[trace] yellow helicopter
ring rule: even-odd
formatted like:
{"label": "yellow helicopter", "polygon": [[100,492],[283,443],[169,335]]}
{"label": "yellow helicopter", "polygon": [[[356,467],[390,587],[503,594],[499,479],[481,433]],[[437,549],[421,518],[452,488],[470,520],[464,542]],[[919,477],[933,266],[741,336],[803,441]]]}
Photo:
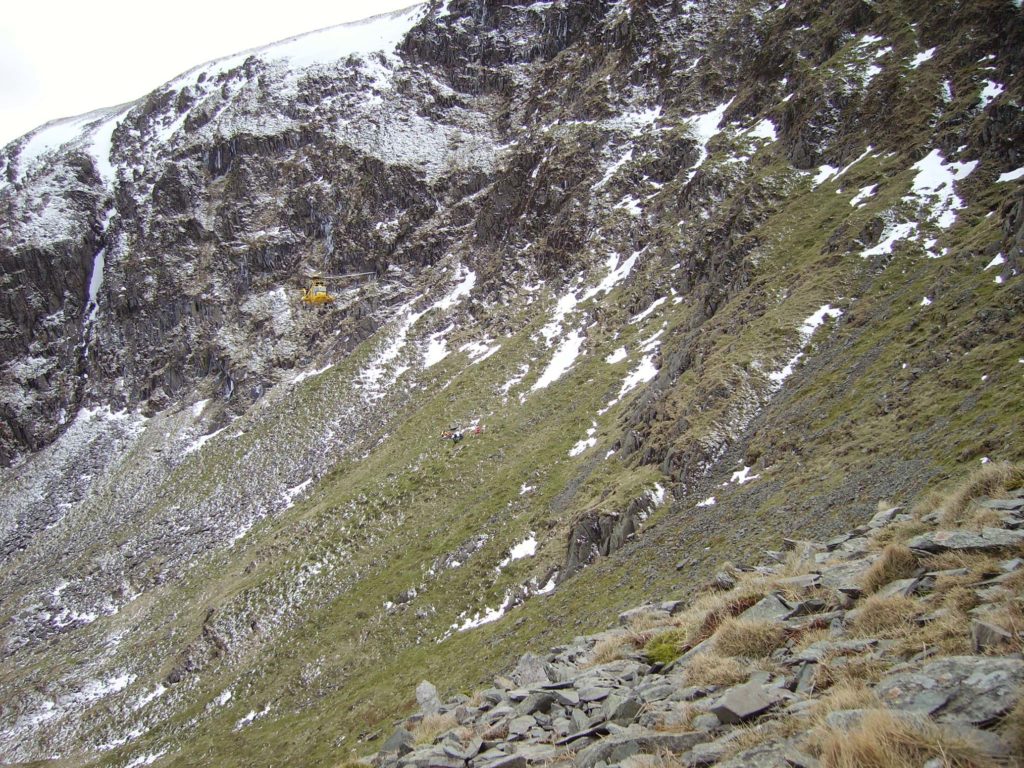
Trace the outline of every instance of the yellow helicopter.
{"label": "yellow helicopter", "polygon": [[309,286],[302,291],[301,302],[315,306],[330,303],[336,300],[335,296],[328,292],[325,281],[332,280],[342,280],[375,275],[375,271],[340,275],[323,275],[318,273],[310,276]]}

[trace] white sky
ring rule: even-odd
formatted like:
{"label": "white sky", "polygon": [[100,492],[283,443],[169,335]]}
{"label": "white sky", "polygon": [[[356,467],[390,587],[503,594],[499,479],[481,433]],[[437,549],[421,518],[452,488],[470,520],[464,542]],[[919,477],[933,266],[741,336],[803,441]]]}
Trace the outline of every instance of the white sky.
{"label": "white sky", "polygon": [[0,14],[0,147],[51,119],[72,116],[138,99],[188,69],[204,62],[302,33],[415,5],[418,0],[288,0],[268,5],[231,0],[172,0],[156,3],[121,0],[11,0]]}

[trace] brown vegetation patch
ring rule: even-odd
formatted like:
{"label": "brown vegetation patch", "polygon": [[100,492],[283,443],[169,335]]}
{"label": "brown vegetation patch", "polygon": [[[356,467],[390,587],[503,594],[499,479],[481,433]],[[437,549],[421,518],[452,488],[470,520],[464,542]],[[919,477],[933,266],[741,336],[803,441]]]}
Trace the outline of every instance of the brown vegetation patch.
{"label": "brown vegetation patch", "polygon": [[909,548],[902,544],[888,544],[880,556],[862,577],[861,585],[866,594],[872,594],[884,586],[895,580],[909,578],[915,574],[919,567],[918,559]]}
{"label": "brown vegetation patch", "polygon": [[721,655],[751,658],[766,658],[783,643],[785,635],[784,629],[779,623],[772,621],[755,621],[736,618],[728,618],[722,622],[714,636],[714,647]]}
{"label": "brown vegetation patch", "polygon": [[867,712],[858,726],[847,731],[826,726],[813,739],[824,768],[919,768],[930,759],[939,758],[947,768],[988,768],[996,765],[977,745],[956,736],[925,718],[909,719],[884,708]]}

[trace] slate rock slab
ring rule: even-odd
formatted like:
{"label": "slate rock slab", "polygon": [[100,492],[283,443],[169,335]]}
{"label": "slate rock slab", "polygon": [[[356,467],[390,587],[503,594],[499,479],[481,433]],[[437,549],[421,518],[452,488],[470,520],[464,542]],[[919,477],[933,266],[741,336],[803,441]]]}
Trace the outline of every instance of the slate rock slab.
{"label": "slate rock slab", "polygon": [[1024,694],[1024,660],[1015,658],[994,658],[970,656],[943,658],[926,665],[916,672],[902,672],[883,678],[875,687],[876,692],[884,703],[895,709],[932,715],[940,721],[960,720],[982,727],[992,724],[1013,707]]}
{"label": "slate rock slab", "polygon": [[678,754],[692,748],[697,744],[708,740],[708,734],[703,732],[666,733],[636,728],[632,730],[605,738],[585,748],[577,754],[575,763],[578,768],[591,768],[600,762],[611,764],[619,762],[635,754],[659,754],[666,751]]}
{"label": "slate rock slab", "polygon": [[738,724],[751,719],[765,712],[775,706],[784,696],[776,689],[765,687],[756,683],[748,683],[730,688],[709,710],[724,724]]}
{"label": "slate rock slab", "polygon": [[959,530],[948,531],[942,530],[927,533],[911,538],[906,544],[913,551],[927,553],[938,553],[948,551],[974,551],[995,550],[1017,546],[1024,542],[1024,531],[1015,531],[998,528],[984,528],[981,533]]}

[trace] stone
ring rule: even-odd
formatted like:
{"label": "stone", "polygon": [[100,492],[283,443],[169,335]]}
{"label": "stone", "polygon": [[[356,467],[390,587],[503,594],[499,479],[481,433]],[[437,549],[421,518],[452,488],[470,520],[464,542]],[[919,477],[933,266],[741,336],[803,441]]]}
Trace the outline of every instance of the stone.
{"label": "stone", "polygon": [[532,653],[529,652],[520,657],[510,677],[518,686],[527,686],[553,682],[553,678],[549,674],[548,666],[544,660]]}
{"label": "stone", "polygon": [[979,533],[962,530],[945,531],[941,530],[919,535],[910,539],[906,544],[913,552],[929,554],[950,551],[977,551],[996,550],[1015,547],[1024,543],[1024,531],[1015,531],[986,527]]}
{"label": "stone", "polygon": [[974,502],[980,506],[987,509],[1010,511],[1020,511],[1024,510],[1024,498],[1016,498],[1014,499],[984,499]]}
{"label": "stone", "polygon": [[523,744],[516,747],[515,755],[522,757],[526,760],[527,764],[547,763],[555,758],[559,754],[560,750],[549,744]]}
{"label": "stone", "polygon": [[632,730],[603,739],[581,750],[576,756],[575,765],[579,768],[593,768],[599,763],[613,764],[621,761],[632,755],[639,754],[659,754],[666,751],[674,753],[680,753],[690,749],[697,744],[708,740],[707,733],[698,731],[679,733],[668,733],[645,730],[634,726]]}
{"label": "stone", "polygon": [[518,737],[520,738],[524,736],[533,728],[537,726],[537,722],[534,717],[527,715],[522,715],[511,720],[508,725],[508,736],[510,740]]}
{"label": "stone", "polygon": [[489,760],[479,760],[474,761],[475,768],[527,768],[527,761],[524,756],[517,754],[505,755]]}
{"label": "stone", "polygon": [[786,741],[770,741],[742,751],[727,760],[717,763],[718,768],[816,768],[819,764],[817,760],[799,750],[793,745]]}
{"label": "stone", "polygon": [[399,765],[411,768],[463,768],[466,764],[465,760],[449,756],[439,747],[425,747],[411,752],[400,759]]}
{"label": "stone", "polygon": [[719,571],[712,576],[711,584],[713,587],[721,591],[728,591],[734,588],[736,584],[736,580],[732,575],[725,571]]}
{"label": "stone", "polygon": [[817,573],[806,574],[774,580],[776,586],[798,592],[809,592],[817,588],[821,585],[821,575]]}
{"label": "stone", "polygon": [[581,710],[575,709],[571,713],[570,718],[575,732],[581,732],[589,728],[591,724],[590,718]]}
{"label": "stone", "polygon": [[580,697],[577,690],[570,688],[564,689],[555,689],[551,690],[551,694],[556,702],[562,706],[567,707],[577,707],[580,703]]}
{"label": "stone", "polygon": [[403,728],[398,728],[384,743],[379,751],[384,752],[394,753],[399,756],[403,756],[413,751],[416,741],[414,735],[409,731]]}
{"label": "stone", "polygon": [[623,698],[617,697],[609,697],[605,703],[604,714],[607,721],[624,725],[632,722],[640,712],[642,704],[637,698],[633,696]]}
{"label": "stone", "polygon": [[643,702],[648,703],[667,699],[675,690],[676,686],[666,681],[656,680],[650,685],[642,686],[638,686],[636,690],[636,695],[640,697]]}
{"label": "stone", "polygon": [[418,706],[420,710],[423,714],[436,714],[440,712],[442,704],[436,687],[428,681],[424,680],[417,685],[415,693]]}
{"label": "stone", "polygon": [[745,620],[779,620],[783,618],[792,611],[792,606],[787,603],[775,594],[770,594],[754,605],[739,615],[739,618]]}
{"label": "stone", "polygon": [[921,583],[921,579],[917,578],[909,578],[907,579],[899,579],[891,582],[880,589],[875,594],[880,598],[886,598],[898,596],[905,597],[909,597],[916,593],[918,588]]}
{"label": "stone", "polygon": [[1024,567],[1024,558],[1016,557],[1009,560],[1003,561],[999,564],[1000,569],[1005,573],[1012,573]]}
{"label": "stone", "polygon": [[794,689],[796,693],[806,695],[813,693],[815,687],[814,682],[817,669],[817,663],[809,662],[801,665],[800,670],[796,677],[796,681]]}
{"label": "stone", "polygon": [[790,612],[783,618],[787,620],[803,616],[818,614],[822,612],[827,606],[826,602],[819,598],[811,598],[799,602],[795,604]]}
{"label": "stone", "polygon": [[579,688],[578,693],[581,702],[587,702],[602,701],[612,694],[614,689],[608,687],[590,686]]}
{"label": "stone", "polygon": [[1013,640],[1013,634],[997,625],[977,619],[971,621],[971,629],[972,651],[979,654],[1009,643]]}
{"label": "stone", "polygon": [[469,742],[464,745],[458,742],[447,742],[442,745],[446,754],[452,757],[467,760],[474,758],[481,750],[483,743],[482,739],[478,737],[473,737]]}
{"label": "stone", "polygon": [[690,724],[694,730],[705,731],[711,731],[718,727],[722,724],[718,717],[713,712],[704,712],[694,717]]}
{"label": "stone", "polygon": [[748,683],[730,689],[711,707],[710,711],[715,714],[722,723],[729,724],[738,724],[754,718],[775,706],[784,696],[776,689],[767,689],[760,685]]}
{"label": "stone", "polygon": [[552,693],[545,691],[535,692],[530,694],[517,705],[516,710],[519,715],[531,715],[539,712],[546,713],[550,710],[555,699]]}
{"label": "stone", "polygon": [[889,525],[900,511],[902,507],[894,507],[889,509],[883,510],[876,513],[867,524],[868,528],[875,529],[881,528]]}
{"label": "stone", "polygon": [[1001,657],[958,656],[939,659],[925,665],[918,671],[897,672],[882,679],[875,687],[875,691],[886,705],[899,710],[932,714],[940,721],[956,720],[965,721],[980,727],[991,725],[1014,706],[1024,693],[1024,659]]}

